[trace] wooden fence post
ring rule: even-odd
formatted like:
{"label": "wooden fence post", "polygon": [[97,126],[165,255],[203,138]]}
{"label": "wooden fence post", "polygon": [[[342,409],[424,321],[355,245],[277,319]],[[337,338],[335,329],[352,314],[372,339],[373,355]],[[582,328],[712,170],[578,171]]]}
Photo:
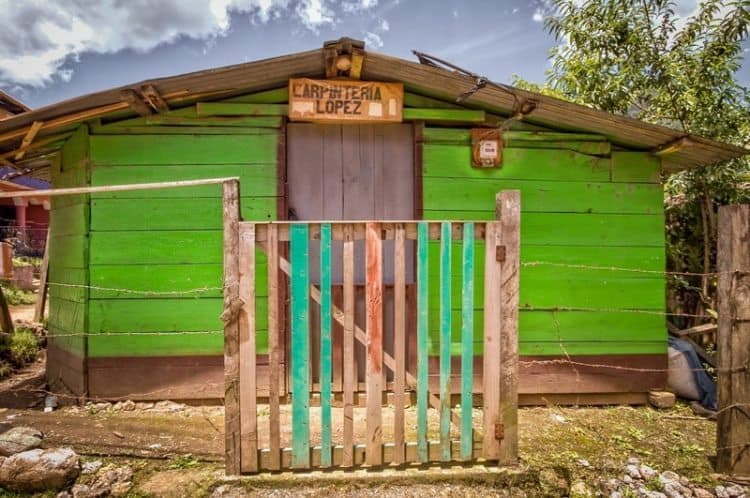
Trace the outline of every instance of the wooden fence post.
{"label": "wooden fence post", "polygon": [[718,234],[718,292],[719,314],[717,338],[718,360],[718,395],[719,409],[717,421],[717,471],[731,475],[750,476],[750,385],[750,205],[722,206],[719,211]]}
{"label": "wooden fence post", "polygon": [[518,376],[519,372],[518,351],[518,324],[520,245],[520,190],[509,190],[498,193],[496,197],[496,216],[501,226],[500,241],[505,252],[501,262],[501,285],[500,296],[501,302],[500,373],[500,415],[503,426],[499,463],[503,465],[515,465],[518,461],[518,424],[517,420],[518,402]]}
{"label": "wooden fence post", "polygon": [[239,383],[239,331],[238,314],[241,303],[239,296],[239,243],[240,197],[238,180],[230,180],[223,183],[223,227],[224,261],[224,312],[221,317],[224,322],[224,327],[225,411],[225,471],[227,475],[239,475],[241,470]]}

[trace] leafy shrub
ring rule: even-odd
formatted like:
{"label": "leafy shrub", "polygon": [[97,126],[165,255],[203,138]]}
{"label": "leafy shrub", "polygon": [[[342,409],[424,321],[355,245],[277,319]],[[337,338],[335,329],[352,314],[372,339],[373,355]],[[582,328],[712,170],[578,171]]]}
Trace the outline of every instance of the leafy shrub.
{"label": "leafy shrub", "polygon": [[9,359],[12,364],[17,367],[21,367],[26,364],[32,361],[36,358],[39,347],[39,341],[33,330],[23,327],[19,327],[10,337],[9,348],[8,346]]}

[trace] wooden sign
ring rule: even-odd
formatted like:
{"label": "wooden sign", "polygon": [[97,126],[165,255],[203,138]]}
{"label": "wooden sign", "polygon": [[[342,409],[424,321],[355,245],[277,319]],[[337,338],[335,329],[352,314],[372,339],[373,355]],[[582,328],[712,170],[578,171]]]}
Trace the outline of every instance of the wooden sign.
{"label": "wooden sign", "polygon": [[487,168],[496,167],[501,164],[502,156],[502,137],[499,129],[495,128],[476,128],[472,130],[472,166],[480,168]]}
{"label": "wooden sign", "polygon": [[302,78],[289,80],[289,120],[297,121],[342,123],[371,122],[402,122],[403,85],[399,83],[371,82],[344,80],[317,80]]}

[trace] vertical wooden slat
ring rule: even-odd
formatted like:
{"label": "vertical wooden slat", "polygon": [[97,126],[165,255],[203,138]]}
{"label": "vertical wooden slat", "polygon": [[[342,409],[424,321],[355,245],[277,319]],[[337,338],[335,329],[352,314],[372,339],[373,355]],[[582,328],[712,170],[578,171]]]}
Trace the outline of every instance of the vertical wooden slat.
{"label": "vertical wooden slat", "polygon": [[366,223],[366,332],[367,336],[366,361],[367,422],[366,461],[367,465],[382,465],[382,416],[381,412],[382,402],[383,374],[383,266],[381,231],[380,223]]}
{"label": "vertical wooden slat", "polygon": [[405,462],[404,414],[405,406],[405,398],[406,336],[405,332],[406,324],[405,245],[405,229],[403,224],[397,224],[395,232],[394,257],[394,353],[395,367],[393,387],[394,399],[393,403],[394,415],[394,447],[393,460],[397,465]]}
{"label": "vertical wooden slat", "polygon": [[717,471],[740,477],[750,477],[750,455],[748,451],[750,436],[750,421],[748,417],[748,405],[750,401],[750,325],[750,231],[750,206],[745,205],[722,206],[719,211],[718,256],[719,285],[718,290],[719,317],[717,337],[718,357],[718,400],[719,410],[717,420]]}
{"label": "vertical wooden slat", "polygon": [[501,226],[500,241],[504,248],[504,258],[501,264],[502,284],[500,292],[501,310],[500,365],[500,376],[501,394],[499,411],[503,426],[503,436],[500,446],[499,463],[505,465],[515,464],[518,460],[518,424],[517,420],[518,402],[518,319],[519,287],[520,245],[520,191],[516,190],[501,191],[496,198],[496,215]]}
{"label": "vertical wooden slat", "polygon": [[291,353],[292,394],[292,467],[297,468],[309,468],[310,460],[309,395],[310,391],[309,338],[309,257],[308,224],[293,224],[290,228],[291,272],[291,332],[292,336]]}
{"label": "vertical wooden slat", "polygon": [[268,224],[267,256],[268,286],[268,338],[269,360],[269,445],[270,454],[269,461],[270,470],[279,470],[281,465],[280,442],[280,408],[279,404],[280,382],[280,368],[281,348],[280,339],[282,335],[281,323],[279,315],[280,308],[279,255],[278,225]]}
{"label": "vertical wooden slat", "polygon": [[242,304],[239,315],[240,390],[241,454],[241,472],[258,472],[258,453],[256,393],[256,365],[255,288],[255,225],[250,223],[240,223],[239,266],[239,291]]}
{"label": "vertical wooden slat", "polygon": [[48,293],[48,287],[47,283],[49,271],[49,259],[50,237],[51,232],[48,228],[46,236],[45,248],[42,263],[40,270],[40,274],[39,291],[34,313],[34,321],[41,323],[44,316]]}
{"label": "vertical wooden slat", "polygon": [[224,310],[230,314],[224,318],[224,353],[225,375],[225,471],[227,475],[238,475],[241,470],[239,384],[239,327],[236,318],[231,316],[231,311],[239,300],[239,235],[238,231],[240,206],[239,180],[233,180],[223,183],[223,233],[224,255]]}
{"label": "vertical wooden slat", "polygon": [[503,423],[500,413],[500,349],[501,323],[501,279],[502,275],[497,249],[499,245],[500,229],[499,222],[487,222],[485,240],[484,306],[483,384],[483,451],[485,459],[495,461],[500,458],[500,446],[499,441],[496,437],[496,427]]}
{"label": "vertical wooden slat", "polygon": [[320,284],[321,288],[320,317],[320,381],[321,389],[320,396],[321,418],[321,466],[329,468],[332,464],[331,404],[332,380],[332,321],[331,317],[332,305],[331,282],[331,224],[323,223],[320,229]]}
{"label": "vertical wooden slat", "polygon": [[473,387],[474,325],[473,319],[474,299],[474,223],[464,223],[462,254],[462,301],[461,356],[461,459],[470,461],[473,457],[473,444],[472,411],[473,402],[472,391]]}
{"label": "vertical wooden slat", "polygon": [[429,458],[427,439],[428,380],[428,305],[428,277],[429,273],[428,260],[429,226],[427,222],[419,222],[418,227],[417,256],[417,438],[418,454],[420,462],[427,462]]}
{"label": "vertical wooden slat", "polygon": [[451,248],[452,238],[450,222],[442,222],[441,227],[440,250],[440,355],[439,359],[440,373],[440,438],[443,461],[450,461],[451,457],[450,437],[451,376],[451,284]]}
{"label": "vertical wooden slat", "polygon": [[354,239],[353,226],[347,223],[344,227],[343,258],[343,301],[344,323],[343,352],[344,361],[343,378],[344,420],[343,435],[344,433],[342,466],[349,467],[354,466],[353,415],[354,391],[356,384],[356,372],[354,368],[354,332],[355,324],[354,320],[355,306],[354,271]]}

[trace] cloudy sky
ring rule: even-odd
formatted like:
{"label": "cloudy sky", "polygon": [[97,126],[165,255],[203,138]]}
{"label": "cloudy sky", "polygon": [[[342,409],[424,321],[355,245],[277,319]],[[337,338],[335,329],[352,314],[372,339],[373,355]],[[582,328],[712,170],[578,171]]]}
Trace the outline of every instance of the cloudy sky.
{"label": "cloudy sky", "polygon": [[[248,61],[319,47],[326,40],[347,36],[365,40],[368,49],[412,59],[411,49],[417,49],[449,60],[497,81],[510,82],[514,73],[527,79],[542,82],[547,64],[547,54],[554,41],[542,28],[546,0],[0,0],[0,87],[34,108],[75,96],[146,79]],[[688,14],[696,8],[697,0],[677,0],[678,13]],[[750,66],[745,63],[739,78],[750,84]]]}

